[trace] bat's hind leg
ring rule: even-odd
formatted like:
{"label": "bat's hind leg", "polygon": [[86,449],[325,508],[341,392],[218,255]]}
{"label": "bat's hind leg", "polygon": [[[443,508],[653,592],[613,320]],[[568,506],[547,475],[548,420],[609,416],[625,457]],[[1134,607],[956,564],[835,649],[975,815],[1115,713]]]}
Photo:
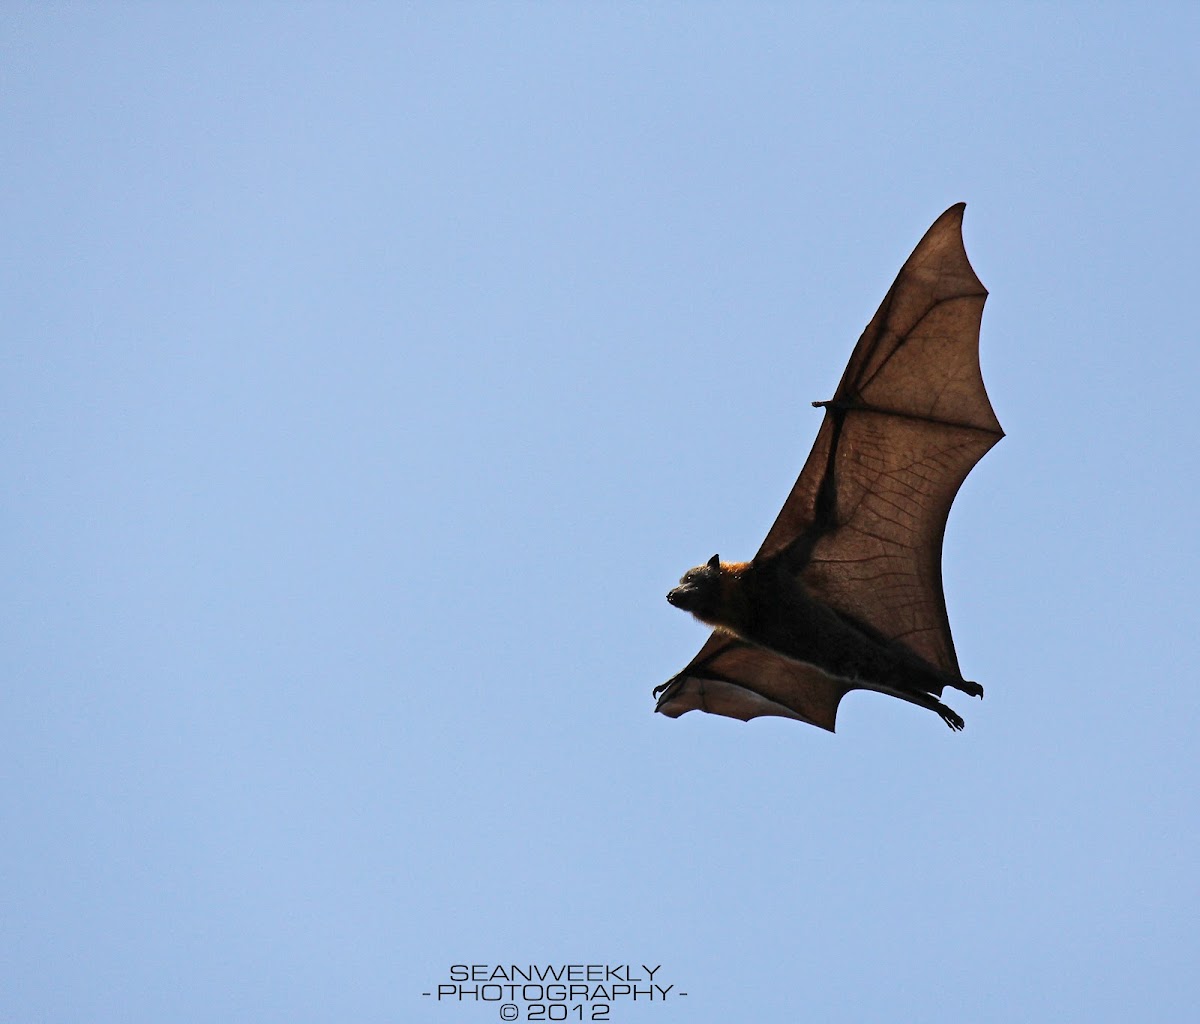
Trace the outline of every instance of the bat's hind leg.
{"label": "bat's hind leg", "polygon": [[950,679],[947,684],[971,696],[982,698],[984,693],[983,688],[979,683],[972,681],[964,680]]}
{"label": "bat's hind leg", "polygon": [[903,697],[911,702],[935,711],[950,728],[955,731],[962,731],[965,726],[964,720],[951,708],[929,694],[911,694]]}
{"label": "bat's hind leg", "polygon": [[932,707],[942,718],[945,723],[954,731],[960,731],[964,729],[965,723],[963,719],[955,712],[952,709],[938,701],[934,701]]}
{"label": "bat's hind leg", "polygon": [[856,688],[872,690],[890,695],[936,712],[952,730],[961,731],[965,725],[964,720],[952,709],[938,700],[928,692],[908,690],[865,680],[857,680],[854,684]]}

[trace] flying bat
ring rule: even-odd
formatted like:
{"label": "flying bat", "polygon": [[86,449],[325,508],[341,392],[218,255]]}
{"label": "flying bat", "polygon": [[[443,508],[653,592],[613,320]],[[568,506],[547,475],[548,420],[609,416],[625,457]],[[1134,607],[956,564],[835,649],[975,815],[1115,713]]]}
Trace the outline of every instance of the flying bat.
{"label": "flying bat", "polygon": [[685,573],[667,601],[715,629],[687,668],[654,690],[657,711],[674,718],[695,709],[742,720],[773,714],[833,730],[839,703],[847,691],[875,690],[932,710],[955,731],[963,729],[963,719],[939,699],[947,686],[982,698],[982,686],[962,677],[953,644],[942,586],[941,549],[949,508],[967,474],[1003,434],[985,390],[979,364],[979,330],[987,292],[968,262],[961,231],[964,203],[943,212],[917,245],[855,347],[832,400],[812,403],[825,412],[812,452],[759,551],[750,562],[722,562],[717,556]]}

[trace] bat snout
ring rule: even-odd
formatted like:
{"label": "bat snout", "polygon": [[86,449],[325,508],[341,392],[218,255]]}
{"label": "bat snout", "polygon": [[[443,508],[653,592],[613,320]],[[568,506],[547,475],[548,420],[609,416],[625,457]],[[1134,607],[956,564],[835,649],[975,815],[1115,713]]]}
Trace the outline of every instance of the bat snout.
{"label": "bat snout", "polygon": [[672,606],[687,611],[692,611],[696,604],[696,588],[681,585],[668,592],[667,599]]}

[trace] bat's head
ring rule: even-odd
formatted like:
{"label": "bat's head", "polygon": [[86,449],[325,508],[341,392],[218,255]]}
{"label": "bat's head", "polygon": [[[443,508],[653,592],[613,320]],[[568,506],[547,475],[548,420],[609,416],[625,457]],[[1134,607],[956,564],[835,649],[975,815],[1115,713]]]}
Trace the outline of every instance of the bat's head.
{"label": "bat's head", "polygon": [[690,569],[681,577],[679,585],[668,593],[667,600],[673,606],[691,613],[703,622],[716,625],[723,620],[724,595],[721,564],[718,556],[714,555],[706,564]]}

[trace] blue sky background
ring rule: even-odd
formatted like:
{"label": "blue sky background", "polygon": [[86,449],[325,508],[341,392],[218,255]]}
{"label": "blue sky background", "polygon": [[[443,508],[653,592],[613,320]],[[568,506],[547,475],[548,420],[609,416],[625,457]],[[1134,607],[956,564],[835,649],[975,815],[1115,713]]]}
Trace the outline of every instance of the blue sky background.
{"label": "blue sky background", "polygon": [[[1200,17],[1188,6],[649,4],[11,5],[0,11],[4,515],[0,722],[0,1021],[461,1022],[499,1020],[494,1004],[437,1005],[422,996],[457,963],[647,963],[687,998],[613,1010],[613,1022],[1191,1020],[1196,1006],[1198,641],[1196,252]],[[836,736],[784,721],[652,716],[651,688],[687,663],[706,631],[663,600],[681,571],[713,554],[752,555],[795,478],[853,343],[924,229],[961,199],[969,257],[991,293],[983,324],[983,371],[1007,437],[969,478],[951,516],[944,557],[948,607],[964,672],[987,686],[985,702],[952,695],[968,726],[954,736],[930,713],[866,692],[845,699]]]}

